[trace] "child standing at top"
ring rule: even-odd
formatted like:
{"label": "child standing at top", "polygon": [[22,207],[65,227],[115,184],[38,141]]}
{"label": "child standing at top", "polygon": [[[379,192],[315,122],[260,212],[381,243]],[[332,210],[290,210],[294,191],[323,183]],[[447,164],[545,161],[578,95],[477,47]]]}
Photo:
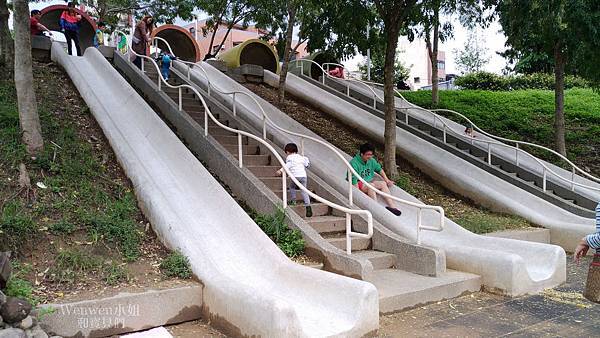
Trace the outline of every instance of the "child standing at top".
{"label": "child standing at top", "polygon": [[[297,145],[293,143],[289,143],[283,148],[287,156],[285,166],[296,179],[305,187],[307,187],[307,174],[305,169],[309,167],[310,163],[308,158],[298,154],[298,149]],[[310,204],[310,198],[307,192],[301,190],[301,192],[306,210],[306,217],[312,217],[312,210]],[[293,181],[290,185],[291,205],[295,204],[296,196],[296,189],[300,189]],[[282,175],[283,168],[275,172],[278,176]]]}
{"label": "child standing at top", "polygon": [[97,24],[97,29],[94,36],[93,44],[95,48],[99,48],[99,46],[104,45],[104,31],[106,26],[104,22],[100,21]]}

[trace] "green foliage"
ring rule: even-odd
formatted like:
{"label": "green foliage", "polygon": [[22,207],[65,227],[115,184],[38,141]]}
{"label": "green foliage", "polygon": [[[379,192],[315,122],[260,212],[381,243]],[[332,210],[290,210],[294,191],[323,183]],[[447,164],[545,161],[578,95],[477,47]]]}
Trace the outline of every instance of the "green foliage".
{"label": "green foliage", "polygon": [[90,254],[80,249],[74,249],[68,249],[60,251],[55,257],[54,264],[50,270],[51,279],[58,283],[68,282],[71,283],[76,281],[78,275],[85,274],[95,274],[99,278],[104,280],[107,285],[115,285],[123,281],[127,281],[129,277],[127,270],[123,265],[117,263],[109,260],[104,262],[102,258],[98,256]]}
{"label": "green foliage", "polygon": [[288,257],[295,257],[301,255],[304,251],[305,243],[299,230],[289,228],[285,221],[285,211],[281,208],[280,208],[273,214],[260,214],[253,212],[251,216],[259,227],[269,236]]}
{"label": "green foliage", "polygon": [[35,224],[30,214],[26,211],[26,207],[18,200],[13,200],[6,203],[1,211],[0,220],[0,242],[4,248],[5,247],[15,250],[24,242],[30,238],[35,233],[36,229]]}
{"label": "green foliage", "polygon": [[20,264],[16,261],[13,261],[12,265],[13,269],[12,275],[9,279],[6,288],[2,291],[8,296],[15,297],[27,300],[29,302],[34,305],[38,304],[38,299],[33,296],[33,287],[31,283],[25,279],[24,280],[24,275],[30,271],[29,267],[24,266]]}
{"label": "green foliage", "polygon": [[[376,54],[372,54],[371,61],[371,82],[384,83],[384,67],[385,59],[382,52]],[[402,62],[397,59],[394,66],[394,83],[399,84],[408,79],[410,73],[410,69],[405,66]],[[365,64],[359,64],[359,71],[361,72],[363,80],[367,80],[367,65],[365,60]]]}
{"label": "green foliage", "polygon": [[[493,73],[485,72],[476,72],[467,74],[456,79],[455,84],[465,89],[480,90],[502,91],[511,90],[538,89],[542,89],[553,90],[555,85],[554,74],[538,73],[521,75],[501,76]],[[589,88],[591,83],[580,77],[569,75],[565,76],[565,89],[576,88]]]}
{"label": "green foliage", "polygon": [[516,216],[500,214],[492,214],[482,211],[470,213],[453,219],[456,222],[466,229],[477,234],[482,234],[505,230],[511,229],[522,228],[522,220]]}
{"label": "green foliage", "polygon": [[116,285],[122,282],[125,282],[129,280],[129,275],[127,269],[122,265],[118,264],[114,262],[110,262],[104,265],[103,267],[104,281],[109,285]]}
{"label": "green foliage", "polygon": [[176,277],[184,279],[188,279],[192,277],[192,271],[190,266],[189,259],[178,251],[174,251],[167,256],[160,264],[160,268],[164,275],[168,277]]}
{"label": "green foliage", "polygon": [[410,175],[407,174],[399,171],[399,175],[396,177],[395,181],[396,185],[409,194],[414,196],[418,194],[417,188],[414,186],[410,180]]}
{"label": "green foliage", "polygon": [[463,48],[454,50],[456,60],[455,61],[458,69],[462,74],[469,73],[480,72],[490,59],[488,55],[489,49],[485,46],[485,42],[474,33],[469,33],[467,40]]}
{"label": "green foliage", "polygon": [[57,234],[69,234],[75,231],[76,227],[74,224],[63,220],[52,224],[49,227],[49,229],[52,233]]}

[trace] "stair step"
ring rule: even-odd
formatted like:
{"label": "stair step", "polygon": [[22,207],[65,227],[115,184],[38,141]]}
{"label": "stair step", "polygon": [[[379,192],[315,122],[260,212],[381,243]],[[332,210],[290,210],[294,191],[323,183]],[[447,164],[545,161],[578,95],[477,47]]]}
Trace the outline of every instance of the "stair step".
{"label": "stair step", "polygon": [[[242,149],[244,155],[259,155],[260,153],[260,148],[256,145],[244,145],[243,144]],[[238,154],[238,145],[234,144],[233,145],[229,144],[224,144],[223,147],[227,149],[230,153],[233,153]]]}
{"label": "stair step", "polygon": [[247,166],[248,169],[257,177],[273,177],[275,176],[275,172],[280,169],[280,166],[276,165],[272,165],[274,166]]}
{"label": "stair step", "polygon": [[[243,158],[243,162],[244,166],[248,165],[249,166],[257,165],[261,166],[265,166],[270,164],[271,159],[270,155],[244,155]],[[232,155],[237,159],[238,158],[237,151],[236,153]]]}
{"label": "stair step", "polygon": [[[360,238],[356,237],[351,238],[352,247],[352,251],[357,251],[364,250],[368,249],[371,243],[371,239]],[[346,239],[345,235],[342,237],[334,237],[326,238],[326,240],[336,247],[342,250],[346,251]]]}
{"label": "stair step", "polygon": [[[273,175],[271,176],[266,176],[260,177],[261,181],[266,185],[272,190],[276,190],[281,191],[282,189],[282,178],[278,176]],[[315,191],[315,186],[313,181],[309,179],[308,183],[308,187],[311,191]],[[289,188],[292,183],[290,179],[288,177],[287,182],[287,187],[289,190]],[[298,193],[299,191],[300,193],[300,189],[296,189]],[[274,161],[276,161],[275,158]]]}
{"label": "stair step", "polygon": [[362,258],[367,259],[371,262],[375,270],[386,269],[394,267],[396,264],[396,259],[397,259],[396,255],[384,252],[372,250],[366,250],[362,251],[358,251],[352,254]]}
{"label": "stair step", "polygon": [[[311,203],[311,208],[313,212],[313,217],[320,216],[322,216],[330,214],[331,210],[331,209],[328,205],[321,203]],[[298,214],[302,217],[305,218],[306,211],[305,210],[305,206],[302,204],[298,204],[300,205],[290,206],[291,210],[292,209]]]}
{"label": "stair step", "polygon": [[[219,143],[227,145],[238,145],[238,136],[222,135],[216,135],[214,136],[213,136]],[[257,145],[260,143],[259,142],[246,136],[242,136],[242,144],[247,145]]]}
{"label": "stair step", "polygon": [[334,216],[328,215],[323,216],[315,216],[310,218],[306,218],[307,223],[309,223],[317,232],[321,234],[332,233],[338,232],[345,231],[345,217]]}
{"label": "stair step", "polygon": [[437,277],[432,277],[419,275],[396,269],[383,269],[381,270],[375,270],[372,275],[368,278],[368,282],[372,283],[377,289],[379,294],[379,307],[382,314],[390,313],[428,303],[435,302],[456,297],[466,292],[476,292],[481,289],[482,281],[480,276],[472,274],[449,270]]}

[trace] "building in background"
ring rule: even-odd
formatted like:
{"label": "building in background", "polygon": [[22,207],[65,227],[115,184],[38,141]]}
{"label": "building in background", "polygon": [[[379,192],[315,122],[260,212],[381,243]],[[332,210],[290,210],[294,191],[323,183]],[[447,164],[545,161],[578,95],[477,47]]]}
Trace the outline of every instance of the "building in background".
{"label": "building in background", "polygon": [[[245,28],[241,25],[235,25],[228,34],[227,33],[227,25],[220,25],[215,36],[211,50],[209,52],[211,37],[212,39],[212,31],[207,31],[205,37],[204,34],[207,26],[206,24],[206,20],[199,20],[196,22],[192,22],[184,26],[197,40],[203,56],[210,52],[211,55],[216,55],[240,44],[247,40],[259,38],[269,33],[252,25]],[[306,41],[297,48],[295,58],[301,58],[307,55]],[[219,46],[224,38],[226,34],[227,37],[220,50],[218,50]],[[292,48],[295,47],[295,40],[292,44]]]}
{"label": "building in background", "polygon": [[[433,77],[429,54],[424,40],[420,39],[411,42],[405,37],[401,37],[399,40],[399,49],[398,58],[410,71],[410,75],[406,82],[413,91],[424,87],[431,86]],[[437,76],[440,82],[446,81],[445,60],[445,52],[438,49],[438,72]]]}

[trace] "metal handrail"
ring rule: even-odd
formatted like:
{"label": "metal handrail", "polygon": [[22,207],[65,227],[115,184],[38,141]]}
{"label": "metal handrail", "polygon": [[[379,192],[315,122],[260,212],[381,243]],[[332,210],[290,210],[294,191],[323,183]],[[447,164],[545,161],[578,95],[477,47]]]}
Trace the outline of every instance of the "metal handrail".
{"label": "metal handrail", "polygon": [[[420,230],[424,230],[440,232],[444,229],[445,221],[445,213],[443,208],[439,206],[432,206],[420,203],[411,202],[386,193],[376,189],[373,185],[362,178],[354,169],[341,153],[338,152],[333,146],[328,143],[313,137],[288,130],[281,127],[272,120],[259,103],[254,96],[250,95],[245,92],[237,91],[228,92],[224,91],[212,84],[208,75],[201,62],[196,63],[186,62],[182,63],[188,64],[188,80],[190,76],[190,68],[198,65],[207,81],[207,92],[210,97],[212,89],[220,93],[226,95],[232,95],[232,108],[234,116],[236,115],[236,103],[235,98],[238,93],[251,99],[259,109],[262,115],[263,127],[263,138],[266,138],[266,127],[267,123],[272,127],[284,133],[301,138],[301,151],[304,155],[304,139],[310,140],[327,148],[339,157],[347,168],[348,172],[348,179],[349,184],[348,197],[350,205],[353,205],[352,175],[359,180],[366,186],[380,195],[391,199],[406,205],[418,208],[416,238],[417,244],[421,244],[420,235]],[[439,227],[424,226],[422,223],[423,210],[432,210],[438,212],[440,216],[440,223]]]}
{"label": "metal handrail", "polygon": [[[496,145],[515,150],[515,163],[519,167],[519,153],[522,153],[536,161],[542,168],[542,182],[543,190],[546,191],[548,173],[552,174],[561,180],[571,185],[571,190],[574,191],[576,186],[595,191],[600,191],[600,188],[598,188],[576,182],[575,181],[576,170],[592,180],[600,182],[600,179],[584,171],[564,156],[553,150],[543,146],[527,142],[508,139],[504,138],[485,132],[464,115],[452,110],[442,109],[429,110],[414,104],[405,99],[403,95],[394,88],[396,94],[411,107],[397,108],[405,111],[405,123],[408,124],[409,110],[410,108],[423,111],[433,116],[433,127],[436,128],[438,119],[442,124],[443,129],[444,143],[446,143],[446,136],[447,130],[460,138],[467,139],[472,143],[477,142],[487,144],[488,165],[493,163],[491,161],[492,157],[491,146]],[[530,153],[519,148],[519,144],[531,146],[548,151],[557,156],[566,162],[571,166],[571,179],[567,179],[556,172],[542,161]],[[451,128],[435,111],[445,111],[459,116],[468,121],[472,128],[495,140],[484,140],[460,134]],[[385,99],[376,94],[371,85],[382,86],[384,85],[374,82],[361,80],[352,78],[346,79],[336,78],[330,75],[316,61],[305,59],[299,59],[295,62],[307,62],[316,64],[323,73],[323,82],[325,85],[325,78],[329,77],[339,81],[355,82],[359,82],[367,86],[373,94],[373,106],[376,107],[376,99],[383,101]],[[509,145],[498,141],[514,142],[516,146]],[[347,87],[346,95],[349,96],[349,83]],[[344,66],[336,63],[325,63],[340,66]],[[301,67],[302,75],[304,67]]]}
{"label": "metal handrail", "polygon": [[[346,214],[346,250],[347,254],[351,254],[351,237],[371,238],[373,234],[373,218],[371,212],[367,210],[357,209],[351,209],[337,204],[319,196],[311,191],[296,179],[285,165],[285,162],[274,148],[265,140],[251,133],[229,127],[223,124],[213,115],[201,94],[193,87],[189,85],[181,85],[175,86],[170,84],[163,78],[158,65],[152,58],[147,56],[138,54],[130,48],[132,54],[142,58],[150,60],[157,72],[158,82],[158,91],[162,90],[162,83],[170,88],[178,89],[179,98],[178,107],[182,111],[182,89],[186,88],[192,90],[203,106],[205,114],[204,119],[204,137],[208,136],[208,120],[209,118],[218,126],[226,130],[238,134],[238,159],[240,168],[243,168],[243,144],[242,135],[255,140],[268,149],[275,157],[282,167],[282,199],[284,208],[287,208],[287,176],[289,176],[293,183],[315,200],[327,205]],[[351,226],[351,215],[364,215],[367,219],[368,230],[367,234],[359,233],[352,231]]]}

